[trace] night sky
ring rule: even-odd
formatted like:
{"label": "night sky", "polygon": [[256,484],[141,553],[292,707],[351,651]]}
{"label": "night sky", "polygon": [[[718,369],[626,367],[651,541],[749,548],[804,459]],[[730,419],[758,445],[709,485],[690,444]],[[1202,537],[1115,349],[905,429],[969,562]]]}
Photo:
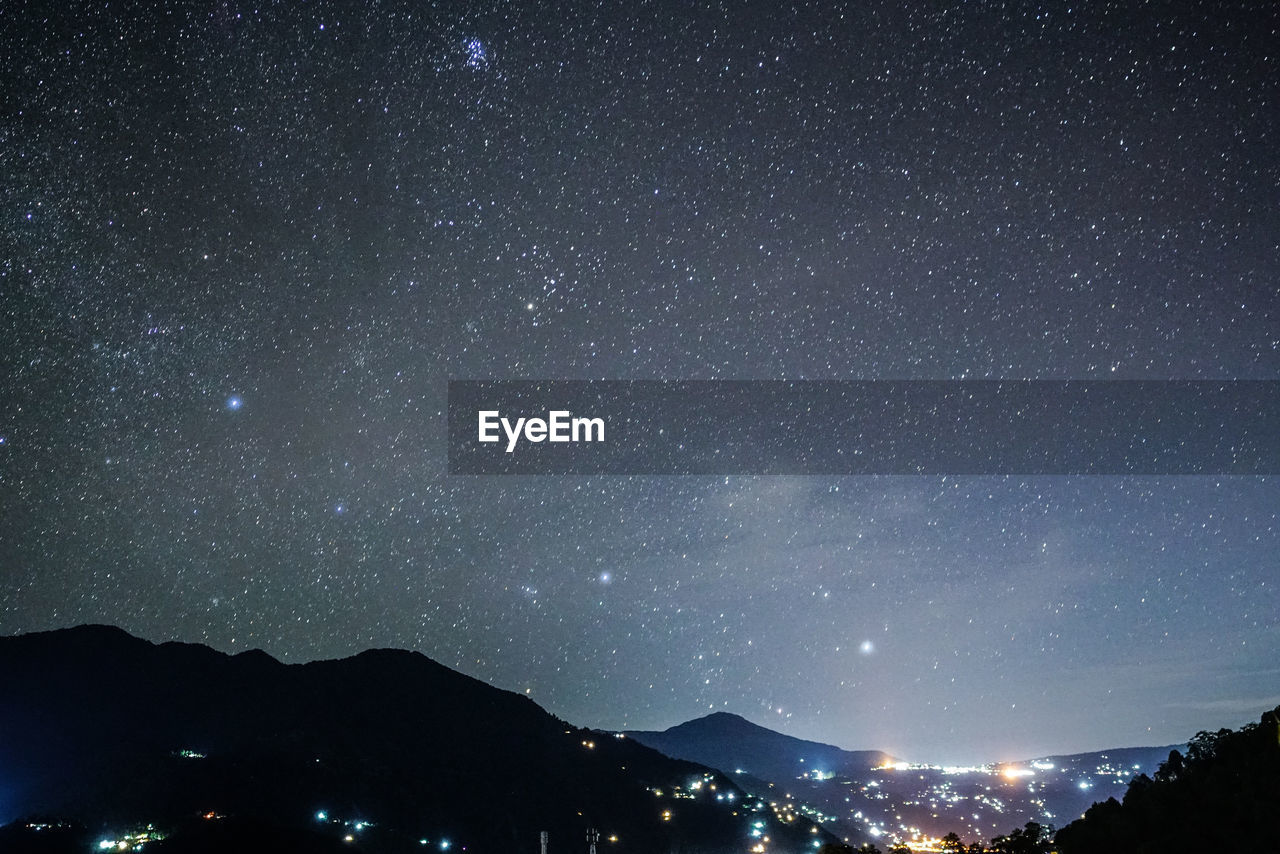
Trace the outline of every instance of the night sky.
{"label": "night sky", "polygon": [[926,761],[986,760],[1185,740],[1198,730],[1240,725],[1280,702],[1280,480],[1260,477],[447,477],[444,395],[448,379],[1207,379],[1280,379],[1280,10],[1272,3],[441,3],[16,3],[0,12],[0,633],[109,622],[153,640],[181,639],[301,661],[379,646],[406,647],[534,700],[580,726],[660,728],[715,710],[733,711],[794,735]]}

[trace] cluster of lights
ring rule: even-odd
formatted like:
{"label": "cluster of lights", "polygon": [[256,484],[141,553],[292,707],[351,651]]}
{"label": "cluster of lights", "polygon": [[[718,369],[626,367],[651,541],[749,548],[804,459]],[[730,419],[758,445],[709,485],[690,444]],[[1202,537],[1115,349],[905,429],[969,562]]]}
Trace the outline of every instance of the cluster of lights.
{"label": "cluster of lights", "polygon": [[762,820],[756,820],[751,823],[748,833],[750,838],[754,843],[749,850],[753,854],[765,854],[767,845],[770,841],[770,837],[766,833],[766,823]]}
{"label": "cluster of lights", "polygon": [[880,765],[872,767],[871,771],[930,771],[939,772],[945,775],[988,774],[998,773],[995,765],[938,765],[923,763],[911,763],[900,761],[886,761]]}
{"label": "cluster of lights", "polygon": [[[825,814],[821,811],[806,804],[800,804],[799,811],[817,824],[821,824],[835,820],[837,816]],[[815,827],[812,832],[817,832]]]}
{"label": "cluster of lights", "polygon": [[[342,840],[349,844],[354,843],[362,831],[374,826],[372,821],[351,819],[343,820],[331,817],[327,811],[319,810],[314,815],[315,821],[323,823],[341,825],[345,830]],[[441,850],[447,850],[449,844],[445,841],[441,843]]]}
{"label": "cluster of lights", "polygon": [[[732,792],[719,792],[713,775],[707,774],[700,779],[694,778],[685,787],[677,786],[672,787],[669,796],[673,798],[694,800],[698,798],[700,793],[705,790],[710,793],[715,793],[715,799],[722,802],[727,801],[732,802],[736,800],[736,795]],[[657,798],[667,796],[667,792],[661,788],[650,789]]]}
{"label": "cluster of lights", "polygon": [[[727,805],[736,804],[738,800],[736,792],[730,791],[720,791],[714,775],[708,773],[699,778],[693,778],[683,786],[674,786],[669,789],[654,787],[649,789],[655,797],[662,798],[667,797],[675,799],[695,800],[704,794],[713,795],[716,802]],[[753,811],[759,811],[764,808],[763,803],[757,800],[748,800],[743,803],[743,808]],[[660,811],[658,815],[661,822],[671,822],[674,818],[674,811],[668,808]],[[762,833],[758,830],[763,827],[763,822],[756,822],[751,833],[752,838],[762,838]],[[617,842],[617,836],[609,836],[609,842]],[[739,814],[735,808],[733,815]],[[762,839],[767,841],[767,836]]]}
{"label": "cluster of lights", "polygon": [[166,835],[162,832],[157,830],[153,825],[148,824],[145,829],[128,834],[116,839],[102,839],[97,844],[97,850],[102,852],[113,851],[122,852],[135,851],[142,851],[147,843],[164,839]]}
{"label": "cluster of lights", "polygon": [[[837,782],[849,788],[843,798],[848,813],[889,842],[922,852],[939,851],[940,842],[930,834],[941,832],[942,823],[982,836],[996,830],[1000,817],[1023,812],[1045,824],[1056,818],[1045,795],[1056,780],[1084,792],[1098,787],[1113,787],[1143,770],[1140,764],[1117,763],[1103,753],[1095,766],[1080,767],[1071,762],[1061,763],[1046,759],[979,765],[938,765],[910,763],[888,759],[868,768],[874,778],[878,771],[884,777],[862,781],[841,774]],[[927,830],[911,826],[899,816],[863,816],[854,799],[927,809],[936,823]],[[820,823],[829,820],[820,813],[801,804],[799,811]],[[818,781],[828,777],[824,772],[811,769],[797,778]],[[989,782],[955,780],[957,776],[970,774],[988,778]],[[921,782],[914,795],[902,786],[912,786],[915,774]],[[979,811],[964,815],[957,814],[968,805]],[[997,793],[1005,794],[1012,802],[996,797]],[[896,775],[914,771],[904,780]]]}

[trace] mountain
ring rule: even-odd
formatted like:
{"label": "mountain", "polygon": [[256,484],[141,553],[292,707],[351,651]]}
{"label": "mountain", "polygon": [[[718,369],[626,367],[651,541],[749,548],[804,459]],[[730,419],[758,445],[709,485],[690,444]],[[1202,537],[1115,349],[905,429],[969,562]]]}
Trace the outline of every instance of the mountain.
{"label": "mountain", "polygon": [[849,782],[865,779],[871,770],[898,761],[882,751],[850,751],[828,744],[795,738],[769,729],[732,713],[718,712],[659,731],[627,731],[626,736],[674,758],[686,759],[721,770],[747,791],[767,800],[788,804],[791,809],[818,822],[843,839],[858,844],[879,842],[878,827],[866,819],[875,810],[845,809],[853,802],[860,804],[869,799],[859,796],[850,799],[845,791],[832,789],[827,782],[836,779]]}
{"label": "mountain", "polygon": [[686,759],[739,775],[748,775],[757,779],[777,781],[795,779],[814,772],[824,775],[853,773],[896,760],[888,754],[878,751],[848,751],[835,746],[796,738],[763,727],[735,714],[717,712],[661,731],[626,731],[629,737],[670,756]]}
{"label": "mountain", "polygon": [[44,839],[81,832],[130,845],[142,839],[148,851],[198,851],[255,845],[277,851],[324,850],[335,843],[359,851],[536,851],[539,831],[550,831],[552,852],[584,849],[587,828],[599,829],[601,854],[737,852],[757,822],[770,829],[771,852],[798,852],[830,838],[811,823],[750,798],[722,774],[692,762],[668,758],[634,740],[572,726],[551,716],[526,697],[494,688],[411,652],[378,649],[340,660],[284,665],[259,650],[230,656],[196,644],[146,642],[114,627],[89,626],[0,639],[0,824],[24,817],[6,831]]}
{"label": "mountain", "polygon": [[1132,777],[1155,769],[1171,747],[1136,747],[968,767],[909,764],[880,751],[850,751],[777,733],[732,714],[717,713],[658,732],[628,732],[629,737],[669,755],[721,769],[738,785],[758,796],[788,804],[797,813],[821,822],[824,828],[856,844],[917,841],[954,832],[973,840],[992,838],[1031,821],[1057,826],[1078,816],[1095,801],[1121,792]]}

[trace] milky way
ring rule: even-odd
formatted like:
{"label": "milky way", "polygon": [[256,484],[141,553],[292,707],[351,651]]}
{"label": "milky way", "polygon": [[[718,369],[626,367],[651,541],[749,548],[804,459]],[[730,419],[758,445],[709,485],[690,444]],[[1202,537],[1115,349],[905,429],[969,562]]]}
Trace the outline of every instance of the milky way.
{"label": "milky way", "polygon": [[1239,725],[1280,701],[1277,482],[1255,477],[446,477],[444,393],[448,378],[1127,379],[1280,378],[1278,16],[1273,4],[938,4],[390,3],[13,4],[0,21],[3,96],[0,303],[0,632],[108,621],[153,640],[180,639],[300,661],[378,646],[410,647],[587,726],[660,728],[714,709],[734,711],[796,735],[925,760],[971,760],[1184,740],[1199,729]]}

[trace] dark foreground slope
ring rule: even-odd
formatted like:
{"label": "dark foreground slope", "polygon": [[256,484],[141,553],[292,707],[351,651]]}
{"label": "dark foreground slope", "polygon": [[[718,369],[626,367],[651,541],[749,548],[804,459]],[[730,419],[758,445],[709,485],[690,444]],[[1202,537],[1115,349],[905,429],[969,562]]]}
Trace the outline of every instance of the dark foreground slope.
{"label": "dark foreground slope", "polygon": [[1059,830],[1056,841],[1061,854],[1173,854],[1220,850],[1245,851],[1280,851],[1277,831],[1280,827],[1280,706],[1238,731],[1201,732],[1189,743],[1186,755],[1174,750],[1152,778],[1142,774],[1131,782],[1121,802],[1112,798],[1091,807],[1082,818]]}
{"label": "dark foreground slope", "polygon": [[[323,850],[335,840],[358,850],[536,851],[539,830],[550,831],[553,851],[579,850],[589,827],[600,829],[603,853],[741,851],[749,823],[760,819],[753,803],[722,776],[695,764],[666,757],[632,740],[571,727],[524,698],[456,673],[416,653],[379,649],[341,660],[287,666],[258,651],[231,657],[199,645],[149,643],[108,626],[0,638],[0,824],[39,814],[80,825],[91,838],[114,838],[150,823],[171,837],[148,850],[205,850],[258,840],[272,850]],[[801,850],[826,837],[803,820],[777,829],[773,850]],[[9,835],[39,821],[24,818]]]}

